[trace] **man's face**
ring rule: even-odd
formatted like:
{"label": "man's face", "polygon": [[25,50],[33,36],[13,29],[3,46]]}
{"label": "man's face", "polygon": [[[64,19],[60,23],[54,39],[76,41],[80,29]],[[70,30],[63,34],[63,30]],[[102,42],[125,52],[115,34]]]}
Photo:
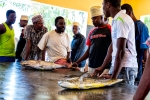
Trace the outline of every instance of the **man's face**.
{"label": "man's face", "polygon": [[59,19],[57,23],[56,24],[56,29],[58,33],[63,33],[65,31],[65,27],[66,27],[64,19]]}
{"label": "man's face", "polygon": [[72,32],[73,30],[74,35],[78,33],[79,31],[79,27],[77,25],[73,25]]}
{"label": "man's face", "polygon": [[16,20],[16,13],[10,13],[8,17],[7,18],[8,22],[12,24],[14,24]]}
{"label": "man's face", "polygon": [[35,24],[34,22],[34,28],[35,26],[37,30],[42,30],[43,28],[43,24],[44,24],[43,20],[41,20],[37,21]]}
{"label": "man's face", "polygon": [[102,24],[102,16],[94,16],[96,17],[92,17],[92,21],[94,26],[97,27]]}
{"label": "man's face", "polygon": [[103,13],[104,13],[106,17],[110,17],[110,11],[109,13],[110,3],[109,2],[105,2],[105,0],[103,0],[102,4],[103,6]]}
{"label": "man's face", "polygon": [[28,21],[26,20],[20,20],[20,24],[19,22],[20,27],[25,27],[27,25]]}

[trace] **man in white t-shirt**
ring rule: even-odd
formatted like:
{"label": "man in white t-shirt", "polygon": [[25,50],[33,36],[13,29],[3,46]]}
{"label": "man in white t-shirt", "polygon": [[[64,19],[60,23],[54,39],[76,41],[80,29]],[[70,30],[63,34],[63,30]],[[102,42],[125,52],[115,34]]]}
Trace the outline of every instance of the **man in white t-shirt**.
{"label": "man in white t-shirt", "polygon": [[55,19],[55,23],[56,29],[51,31],[44,34],[38,45],[38,47],[42,50],[46,49],[46,50],[48,54],[49,59],[51,62],[55,62],[57,60],[61,58],[66,58],[69,63],[70,55],[71,48],[70,43],[70,42],[68,34],[67,34],[63,31],[65,31],[65,21],[63,17],[59,16]]}
{"label": "man in white t-shirt", "polygon": [[134,81],[136,77],[138,68],[136,55],[137,56],[135,45],[135,32],[134,23],[132,19],[126,13],[126,11],[120,9],[121,0],[103,0],[103,10],[106,17],[111,17],[113,18],[112,25],[112,42],[108,50],[107,56],[106,57],[101,67],[97,68],[94,73],[94,75],[100,75],[108,63],[112,59],[111,69],[110,70],[108,75],[102,77],[114,79],[118,78],[123,78],[126,82],[132,85],[134,85]]}

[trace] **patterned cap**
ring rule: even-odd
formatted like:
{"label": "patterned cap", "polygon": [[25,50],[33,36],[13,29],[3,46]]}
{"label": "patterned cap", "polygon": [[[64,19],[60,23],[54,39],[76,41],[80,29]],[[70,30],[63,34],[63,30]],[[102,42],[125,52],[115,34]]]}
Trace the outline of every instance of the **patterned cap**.
{"label": "patterned cap", "polygon": [[34,15],[36,16],[32,17],[32,21],[33,23],[39,21],[39,20],[43,20],[42,16],[40,15]]}
{"label": "patterned cap", "polygon": [[93,8],[92,6],[90,10],[91,12],[91,18],[97,16],[103,15],[103,14],[102,10],[100,6],[93,6]]}

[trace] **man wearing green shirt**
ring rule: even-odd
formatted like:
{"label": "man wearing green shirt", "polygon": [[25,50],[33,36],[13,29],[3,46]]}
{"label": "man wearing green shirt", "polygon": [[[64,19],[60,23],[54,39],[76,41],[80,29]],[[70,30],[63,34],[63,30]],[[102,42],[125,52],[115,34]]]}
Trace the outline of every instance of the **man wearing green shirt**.
{"label": "man wearing green shirt", "polygon": [[16,12],[13,10],[8,10],[6,13],[6,18],[7,18],[6,22],[5,22],[1,24],[0,25],[0,62],[15,62],[15,49],[14,34],[14,30],[12,26],[12,24],[14,24],[16,20]]}

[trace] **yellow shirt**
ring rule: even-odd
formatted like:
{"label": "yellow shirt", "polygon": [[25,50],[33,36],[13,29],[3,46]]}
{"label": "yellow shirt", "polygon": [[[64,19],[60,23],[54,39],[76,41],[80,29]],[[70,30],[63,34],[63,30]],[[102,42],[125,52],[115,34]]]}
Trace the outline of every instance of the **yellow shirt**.
{"label": "yellow shirt", "polygon": [[4,27],[5,25],[6,31],[6,32],[2,34],[0,34],[0,56],[6,56],[11,57],[15,56],[15,49],[14,34],[14,29],[10,29],[6,23],[3,23]]}

